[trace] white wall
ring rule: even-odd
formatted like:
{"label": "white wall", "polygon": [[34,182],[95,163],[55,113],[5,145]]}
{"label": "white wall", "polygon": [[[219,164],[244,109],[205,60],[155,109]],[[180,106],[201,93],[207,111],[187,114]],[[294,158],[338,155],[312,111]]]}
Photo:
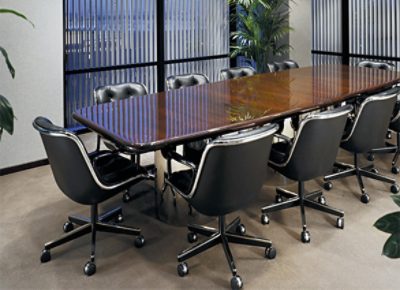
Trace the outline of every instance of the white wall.
{"label": "white wall", "polygon": [[290,33],[290,44],[293,48],[290,54],[290,58],[297,61],[300,66],[312,66],[311,48],[312,50],[312,25],[311,4],[311,0],[296,0],[293,2],[291,2],[290,25],[295,30]]}
{"label": "white wall", "polygon": [[46,157],[39,135],[31,125],[34,118],[40,115],[46,116],[58,124],[63,124],[63,29],[62,0],[1,0],[0,7],[5,8],[11,8],[22,12],[34,22],[35,29],[28,23],[10,15],[0,15],[0,45],[7,49],[11,60],[16,70],[16,77],[13,81],[4,64],[3,60],[0,56],[0,93],[8,98],[14,109],[17,119],[15,123],[15,132],[13,137],[4,132],[0,145],[0,169],[39,160]]}

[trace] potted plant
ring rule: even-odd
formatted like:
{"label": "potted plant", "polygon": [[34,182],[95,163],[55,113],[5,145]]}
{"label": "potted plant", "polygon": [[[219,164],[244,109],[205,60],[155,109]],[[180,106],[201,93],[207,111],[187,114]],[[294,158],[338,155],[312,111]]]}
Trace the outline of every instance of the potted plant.
{"label": "potted plant", "polygon": [[[383,248],[382,254],[388,257],[393,259],[400,258],[400,211],[396,212],[390,213],[382,217],[375,222],[374,226],[378,229],[384,232],[391,234],[391,235],[387,240]],[[400,207],[400,196],[394,196],[393,194],[392,198],[395,203]]]}
{"label": "potted plant", "polygon": [[292,29],[289,24],[289,4],[290,0],[229,0],[230,5],[236,10],[232,20],[236,25],[237,29],[231,33],[233,44],[231,47],[231,57],[243,56],[250,65],[254,63],[258,72],[261,73],[268,71],[268,62],[275,56],[281,56],[289,52],[291,47],[288,43],[284,43],[284,39]]}
{"label": "potted plant", "polygon": [[[0,140],[4,130],[12,135],[14,131],[14,122],[15,116],[12,107],[10,103],[6,97],[0,94]],[[5,63],[12,77],[15,78],[15,70],[10,60],[6,49],[0,46],[0,55],[2,55],[5,61]],[[34,27],[34,24],[24,15],[14,10],[10,9],[0,8],[0,14],[11,14],[27,21]]]}

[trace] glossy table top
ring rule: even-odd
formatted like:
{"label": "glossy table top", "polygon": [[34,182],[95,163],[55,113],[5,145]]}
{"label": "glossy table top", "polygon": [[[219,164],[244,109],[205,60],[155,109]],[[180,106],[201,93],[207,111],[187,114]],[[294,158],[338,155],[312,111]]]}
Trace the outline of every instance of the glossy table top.
{"label": "glossy table top", "polygon": [[157,150],[169,144],[177,144],[189,141],[218,135],[240,129],[247,128],[279,120],[298,113],[310,111],[337,103],[352,98],[361,93],[378,91],[400,82],[400,73],[367,68],[362,68],[339,65],[324,65],[312,67],[294,69],[276,73],[269,73],[166,92],[154,94],[84,108],[74,112],[74,118],[81,123],[104,137],[132,150],[145,151]]}

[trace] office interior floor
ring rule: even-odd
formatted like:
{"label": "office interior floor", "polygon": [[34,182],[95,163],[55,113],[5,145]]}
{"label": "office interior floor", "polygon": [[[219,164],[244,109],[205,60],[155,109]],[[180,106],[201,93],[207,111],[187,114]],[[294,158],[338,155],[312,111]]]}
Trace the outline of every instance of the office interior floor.
{"label": "office interior floor", "polygon": [[[186,223],[197,223],[215,225],[215,220],[196,214],[189,217],[186,202],[179,198],[177,208],[173,208],[171,194],[167,194],[163,205],[164,221],[159,221],[154,217],[151,184],[142,184],[133,191],[142,193],[129,204],[123,204],[125,224],[141,227],[147,243],[142,249],[135,249],[133,238],[102,233],[98,234],[97,253],[97,274],[87,278],[83,273],[83,266],[90,256],[89,235],[52,251],[52,261],[41,265],[39,258],[44,243],[63,234],[62,226],[68,215],[73,213],[88,214],[90,210],[65,198],[54,182],[49,165],[39,168],[0,177],[0,289],[186,289],[228,289],[231,275],[221,246],[215,247],[203,254],[189,260],[190,274],[184,278],[178,277],[176,256],[178,252],[188,247]],[[328,203],[345,211],[345,230],[335,228],[335,218],[310,209],[306,211],[311,238],[311,244],[300,243],[300,212],[298,208],[272,214],[270,224],[266,226],[260,224],[260,207],[274,201],[276,185],[284,185],[291,189],[296,190],[295,183],[272,172],[257,201],[250,207],[229,217],[233,218],[239,215],[246,226],[248,234],[270,238],[278,252],[275,260],[264,259],[264,249],[233,245],[232,249],[240,275],[243,279],[246,289],[399,289],[400,281],[399,268],[400,260],[391,260],[381,255],[383,245],[388,235],[373,228],[374,222],[384,214],[399,210],[390,197],[390,186],[376,181],[367,180],[366,185],[372,199],[367,206],[359,201],[359,189],[354,177],[334,182],[334,189],[326,194]],[[383,174],[390,175],[390,156],[377,157],[375,164]],[[108,208],[122,204],[120,195],[102,206]],[[321,180],[307,182],[306,188],[312,190],[321,186]],[[340,158],[345,161],[351,161],[351,156],[342,152]]]}

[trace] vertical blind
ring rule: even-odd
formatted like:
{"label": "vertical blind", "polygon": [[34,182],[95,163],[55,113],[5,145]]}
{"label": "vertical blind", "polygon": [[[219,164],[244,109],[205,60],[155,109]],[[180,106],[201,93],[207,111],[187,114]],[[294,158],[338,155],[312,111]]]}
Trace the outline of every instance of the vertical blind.
{"label": "vertical blind", "polygon": [[[198,72],[207,74],[212,82],[219,79],[219,71],[229,65],[229,8],[226,0],[64,0],[65,34],[65,125],[70,128],[80,126],[72,119],[72,114],[76,109],[93,104],[93,90],[97,87],[102,85],[126,82],[140,82],[145,84],[151,93],[158,92],[157,77],[161,65],[167,76],[181,73]],[[163,59],[157,59],[158,51],[157,29],[164,29],[164,44],[165,54]],[[157,5],[164,5],[164,19],[157,19]]]}
{"label": "vertical blind", "polygon": [[312,0],[312,27],[313,25],[312,49],[316,51],[332,52],[336,52],[338,53],[342,51],[342,42],[341,27],[342,23],[341,14],[341,10],[342,0]]}

